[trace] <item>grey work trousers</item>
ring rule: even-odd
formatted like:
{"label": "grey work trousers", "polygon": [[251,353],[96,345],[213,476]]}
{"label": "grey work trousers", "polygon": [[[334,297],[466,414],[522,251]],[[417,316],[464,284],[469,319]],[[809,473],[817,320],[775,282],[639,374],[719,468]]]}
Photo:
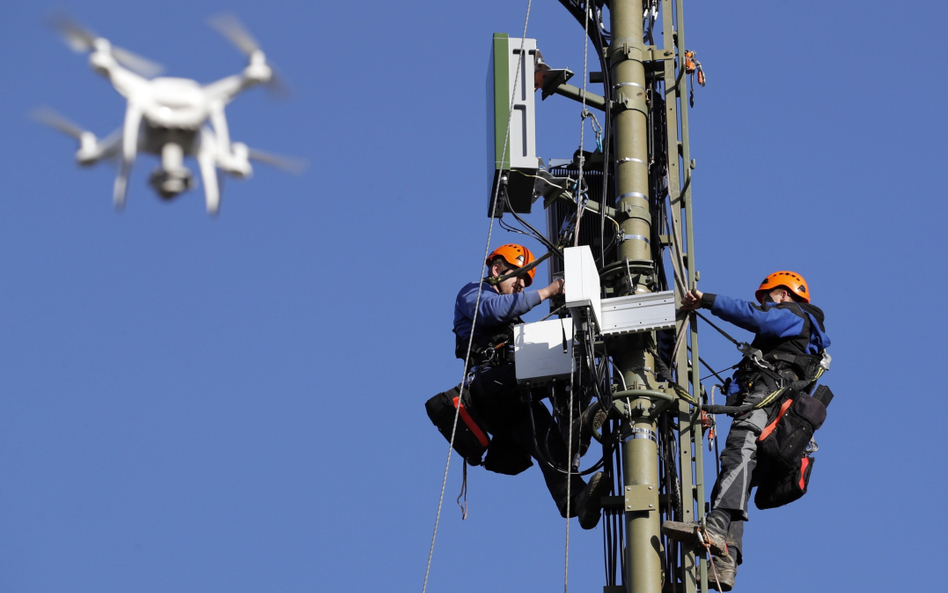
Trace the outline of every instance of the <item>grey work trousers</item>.
{"label": "grey work trousers", "polygon": [[[760,470],[766,471],[765,467],[758,467],[757,447],[758,437],[765,426],[770,412],[771,406],[747,412],[736,417],[733,422],[727,437],[725,447],[720,456],[721,468],[711,493],[711,508],[729,511],[731,520],[727,535],[728,546],[736,549],[736,559],[740,564],[744,523],[748,518],[747,512],[752,488],[758,484],[754,474],[760,475]],[[744,397],[743,404],[760,402],[767,392],[756,392]]]}

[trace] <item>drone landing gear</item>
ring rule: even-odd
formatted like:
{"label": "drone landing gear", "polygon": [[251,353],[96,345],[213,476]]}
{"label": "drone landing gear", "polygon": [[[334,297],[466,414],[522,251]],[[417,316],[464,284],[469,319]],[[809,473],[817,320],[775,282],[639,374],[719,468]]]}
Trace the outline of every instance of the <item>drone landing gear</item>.
{"label": "drone landing gear", "polygon": [[150,176],[149,183],[163,199],[170,200],[193,186],[193,178],[190,170],[183,168],[170,171],[162,168],[155,169]]}

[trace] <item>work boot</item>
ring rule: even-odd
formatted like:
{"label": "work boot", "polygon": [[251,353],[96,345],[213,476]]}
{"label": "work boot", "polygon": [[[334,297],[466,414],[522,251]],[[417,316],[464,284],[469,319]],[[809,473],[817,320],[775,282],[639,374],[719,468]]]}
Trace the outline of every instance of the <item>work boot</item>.
{"label": "work boot", "polygon": [[708,580],[709,588],[724,592],[731,591],[734,585],[736,577],[737,561],[729,554],[721,556],[712,556],[713,567],[709,565],[708,570]]}
{"label": "work boot", "polygon": [[596,472],[592,477],[584,489],[580,494],[577,502],[579,523],[582,528],[588,530],[596,527],[601,517],[601,498],[609,494],[611,487],[609,480],[606,479],[603,472]]}
{"label": "work boot", "polygon": [[661,527],[662,533],[671,539],[686,544],[704,546],[699,535],[699,531],[705,536],[710,544],[710,553],[716,556],[727,554],[726,537],[726,531],[721,531],[719,526],[714,522],[706,520],[707,528],[702,528],[699,522],[669,521],[664,522]]}

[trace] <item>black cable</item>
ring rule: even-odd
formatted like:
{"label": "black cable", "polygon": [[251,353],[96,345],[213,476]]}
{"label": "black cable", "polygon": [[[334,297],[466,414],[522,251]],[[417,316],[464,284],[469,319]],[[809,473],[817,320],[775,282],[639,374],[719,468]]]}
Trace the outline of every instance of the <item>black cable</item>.
{"label": "black cable", "polygon": [[[550,425],[544,438],[543,446],[541,449],[537,436],[535,420],[533,413],[533,400],[530,396],[527,401],[530,420],[532,438],[538,461],[545,464],[551,469],[563,474],[572,474],[580,476],[588,475],[596,471],[602,467],[604,461],[601,457],[595,464],[585,470],[569,471],[561,467],[552,461],[547,445],[549,434],[555,423],[551,421]],[[567,452],[570,456],[570,463],[572,458],[572,452]]]}
{"label": "black cable", "polygon": [[504,200],[511,215],[522,225],[530,230],[533,234],[534,238],[546,246],[548,250],[556,252],[557,250],[555,246],[543,235],[532,226],[520,217],[513,209],[506,191],[504,191]]}
{"label": "black cable", "polygon": [[501,217],[498,221],[501,228],[509,232],[521,234],[527,236],[533,236],[528,232],[517,228],[504,221]]}

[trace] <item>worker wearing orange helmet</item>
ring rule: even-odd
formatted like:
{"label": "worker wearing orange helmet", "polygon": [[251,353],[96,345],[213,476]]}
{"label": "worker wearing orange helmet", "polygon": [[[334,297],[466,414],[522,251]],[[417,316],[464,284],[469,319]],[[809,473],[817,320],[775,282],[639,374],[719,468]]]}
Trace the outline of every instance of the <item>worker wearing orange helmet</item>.
{"label": "worker wearing orange helmet", "polygon": [[487,282],[467,284],[460,292],[455,305],[454,332],[457,337],[457,357],[464,359],[466,352],[480,287],[480,301],[477,307],[477,326],[474,349],[479,353],[494,345],[489,338],[494,329],[505,330],[522,315],[549,298],[563,293],[564,280],[558,279],[546,287],[535,291],[524,292],[524,289],[532,285],[536,269],[532,267],[517,275],[517,271],[533,262],[535,258],[528,248],[520,245],[508,244],[497,248],[487,257],[488,277]]}
{"label": "worker wearing orange helmet", "polygon": [[[753,407],[783,387],[811,384],[812,366],[807,365],[814,358],[822,359],[822,354],[831,342],[825,331],[823,310],[811,304],[810,289],[801,275],[790,271],[778,271],[766,277],[755,293],[757,303],[694,290],[684,294],[680,309],[690,312],[704,307],[718,317],[756,335],[733,377],[726,382],[727,406],[739,406],[744,410],[735,415],[720,460],[720,470],[711,493],[711,510],[706,519],[706,533],[711,544],[718,579],[708,578],[712,588],[728,591],[733,587],[737,565],[742,562],[742,538],[751,490],[769,470],[770,459],[757,459],[758,438],[772,413],[781,404],[780,398],[758,408]],[[696,523],[666,521],[662,529],[670,538],[689,541],[696,533]]]}
{"label": "worker wearing orange helmet", "polygon": [[463,360],[467,358],[473,371],[469,383],[471,408],[483,421],[492,437],[483,462],[486,469],[505,474],[518,474],[532,465],[532,458],[537,460],[548,488],[562,516],[578,516],[581,527],[591,529],[597,525],[600,518],[599,498],[608,493],[609,483],[600,472],[592,476],[588,484],[575,473],[570,477],[548,464],[547,458],[568,460],[567,446],[548,409],[540,402],[523,397],[517,382],[512,354],[512,328],[515,323],[521,323],[520,317],[544,301],[564,293],[564,281],[559,278],[540,290],[528,291],[535,277],[534,256],[525,246],[508,243],[497,248],[487,257],[488,276],[485,280],[468,284],[461,289],[455,302],[454,331],[456,338],[456,356]]}

